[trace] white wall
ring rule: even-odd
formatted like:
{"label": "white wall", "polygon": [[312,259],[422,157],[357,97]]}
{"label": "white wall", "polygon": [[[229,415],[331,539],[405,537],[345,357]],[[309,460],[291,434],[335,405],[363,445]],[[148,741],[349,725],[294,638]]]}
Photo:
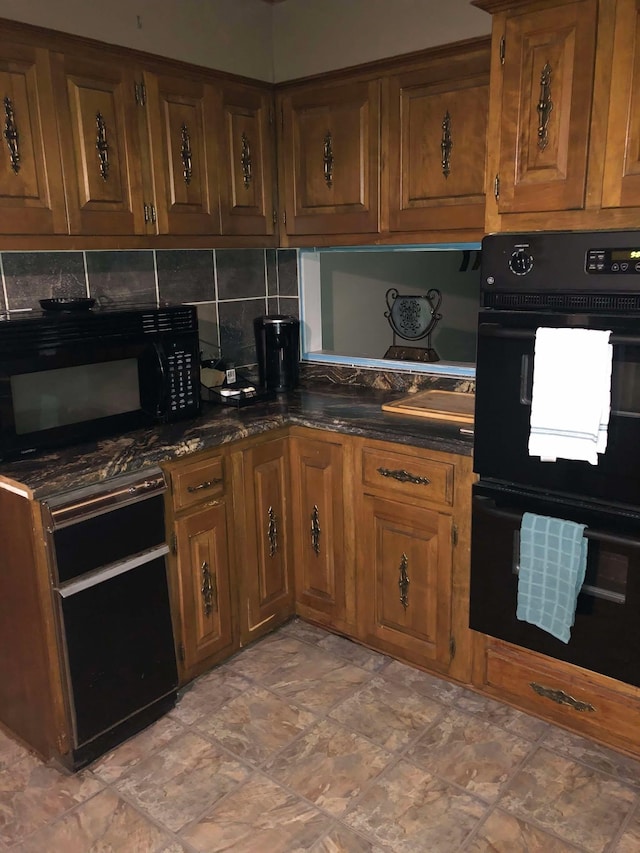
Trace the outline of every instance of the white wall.
{"label": "white wall", "polygon": [[492,16],[470,5],[470,0],[286,0],[273,6],[274,58],[274,81],[278,82],[332,70],[490,33]]}
{"label": "white wall", "polygon": [[285,0],[272,6],[259,0],[102,0],[0,0],[0,16],[142,50],[258,79],[279,82],[490,33],[491,16],[470,5],[470,0]]}
{"label": "white wall", "polygon": [[272,7],[261,0],[102,0],[0,0],[0,17],[7,18],[97,39],[101,41],[133,48],[257,79],[273,80]]}

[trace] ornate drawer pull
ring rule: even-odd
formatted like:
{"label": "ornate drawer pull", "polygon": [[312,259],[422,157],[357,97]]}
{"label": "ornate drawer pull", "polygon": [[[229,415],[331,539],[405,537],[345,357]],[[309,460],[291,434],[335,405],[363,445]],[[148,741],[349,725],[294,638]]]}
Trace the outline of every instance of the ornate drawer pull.
{"label": "ornate drawer pull", "polygon": [[5,127],[3,133],[8,146],[12,170],[17,174],[20,169],[19,138],[19,134],[15,120],[11,99],[6,95],[4,99],[5,115]]}
{"label": "ornate drawer pull", "polygon": [[96,148],[98,152],[100,173],[104,182],[108,179],[110,166],[108,157],[109,155],[109,146],[106,134],[106,125],[104,118],[99,111],[96,115],[96,125],[97,129]]}
{"label": "ornate drawer pull", "polygon": [[270,557],[274,557],[278,550],[278,542],[277,519],[272,506],[269,506],[268,511],[268,523],[267,534],[269,542],[269,553]]}
{"label": "ornate drawer pull", "polygon": [[317,505],[314,505],[311,517],[311,542],[313,550],[318,556],[320,552],[320,539],[321,529],[319,523],[319,511]]}
{"label": "ornate drawer pull", "polygon": [[410,483],[418,485],[428,485],[432,482],[428,478],[420,476],[413,475],[403,469],[399,469],[393,470],[381,467],[376,470],[382,477],[390,477],[404,483]]}
{"label": "ornate drawer pull", "polygon": [[552,70],[550,65],[547,61],[542,70],[540,80],[540,99],[537,105],[537,109],[539,117],[539,124],[537,133],[538,137],[538,146],[540,150],[544,151],[548,143],[548,126],[550,115],[553,109],[553,102],[551,98],[551,86],[550,88]]}
{"label": "ornate drawer pull", "polygon": [[186,124],[183,124],[181,128],[181,157],[183,165],[183,176],[185,184],[189,185],[192,178],[192,155],[189,132]]}
{"label": "ornate drawer pull", "polygon": [[252,178],[252,163],[249,139],[243,131],[241,138],[241,164],[243,179],[244,188],[249,188]]}
{"label": "ornate drawer pull", "polygon": [[554,689],[546,687],[535,682],[530,682],[530,686],[538,695],[551,700],[559,704],[567,705],[580,712],[593,712],[596,710],[594,706],[588,703],[577,700],[560,689]]}
{"label": "ornate drawer pull", "polygon": [[209,481],[205,481],[195,486],[188,486],[186,490],[190,493],[194,493],[201,490],[208,489],[220,484],[223,482],[223,478],[215,478]]}
{"label": "ornate drawer pull", "polygon": [[451,170],[450,165],[450,159],[453,143],[451,133],[451,118],[447,109],[442,121],[441,158],[442,172],[445,178],[448,178]]}
{"label": "ornate drawer pull", "polygon": [[214,609],[214,604],[217,611],[217,587],[216,576],[211,574],[207,561],[203,561],[201,568],[202,583],[201,590],[205,617],[208,617]]}
{"label": "ornate drawer pull", "polygon": [[324,179],[328,187],[332,187],[333,179],[333,172],[334,160],[332,144],[332,134],[328,130],[324,138],[323,149]]}
{"label": "ornate drawer pull", "polygon": [[402,556],[399,571],[399,579],[398,584],[400,591],[400,601],[405,611],[408,606],[408,590],[410,582],[408,574],[408,559],[406,553],[403,553]]}

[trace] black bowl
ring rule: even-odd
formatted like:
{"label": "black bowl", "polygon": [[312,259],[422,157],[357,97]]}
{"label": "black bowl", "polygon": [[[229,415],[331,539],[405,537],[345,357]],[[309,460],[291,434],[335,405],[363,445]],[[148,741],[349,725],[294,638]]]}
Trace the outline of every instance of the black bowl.
{"label": "black bowl", "polygon": [[96,300],[93,298],[59,297],[39,300],[42,309],[46,311],[79,311],[91,309],[94,305]]}

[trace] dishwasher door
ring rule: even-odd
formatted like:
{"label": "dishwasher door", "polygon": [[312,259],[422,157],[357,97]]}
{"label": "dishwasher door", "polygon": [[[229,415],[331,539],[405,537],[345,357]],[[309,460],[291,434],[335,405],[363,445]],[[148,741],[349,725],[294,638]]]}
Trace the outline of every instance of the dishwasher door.
{"label": "dishwasher door", "polygon": [[78,491],[47,502],[44,509],[49,537],[55,593],[58,603],[74,744],[74,767],[80,766],[134,733],[171,708],[175,702],[178,680],[167,577],[163,493],[167,487],[160,469],[144,476],[122,478],[98,489]]}

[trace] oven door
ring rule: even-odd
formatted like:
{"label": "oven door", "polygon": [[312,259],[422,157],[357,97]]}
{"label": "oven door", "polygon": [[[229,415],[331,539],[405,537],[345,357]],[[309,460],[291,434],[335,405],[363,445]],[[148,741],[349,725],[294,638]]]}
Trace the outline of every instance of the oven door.
{"label": "oven door", "polygon": [[[640,514],[618,513],[608,507],[582,501],[572,501],[498,484],[489,484],[481,481],[473,487],[473,506],[470,617],[470,628],[548,656],[568,662],[636,686],[640,684]],[[585,524],[588,543],[586,577],[579,597],[570,640],[567,645],[539,628],[516,618],[520,527],[525,511]]]}
{"label": "oven door", "polygon": [[[575,315],[483,310],[480,314],[477,358],[474,469],[482,478],[496,479],[573,495],[586,495],[594,499],[640,506],[640,414],[640,317],[632,315]],[[528,454],[535,333],[540,326],[604,329],[612,330],[613,358],[611,414],[606,452],[598,456],[598,464],[560,459],[555,462],[544,462]]]}

